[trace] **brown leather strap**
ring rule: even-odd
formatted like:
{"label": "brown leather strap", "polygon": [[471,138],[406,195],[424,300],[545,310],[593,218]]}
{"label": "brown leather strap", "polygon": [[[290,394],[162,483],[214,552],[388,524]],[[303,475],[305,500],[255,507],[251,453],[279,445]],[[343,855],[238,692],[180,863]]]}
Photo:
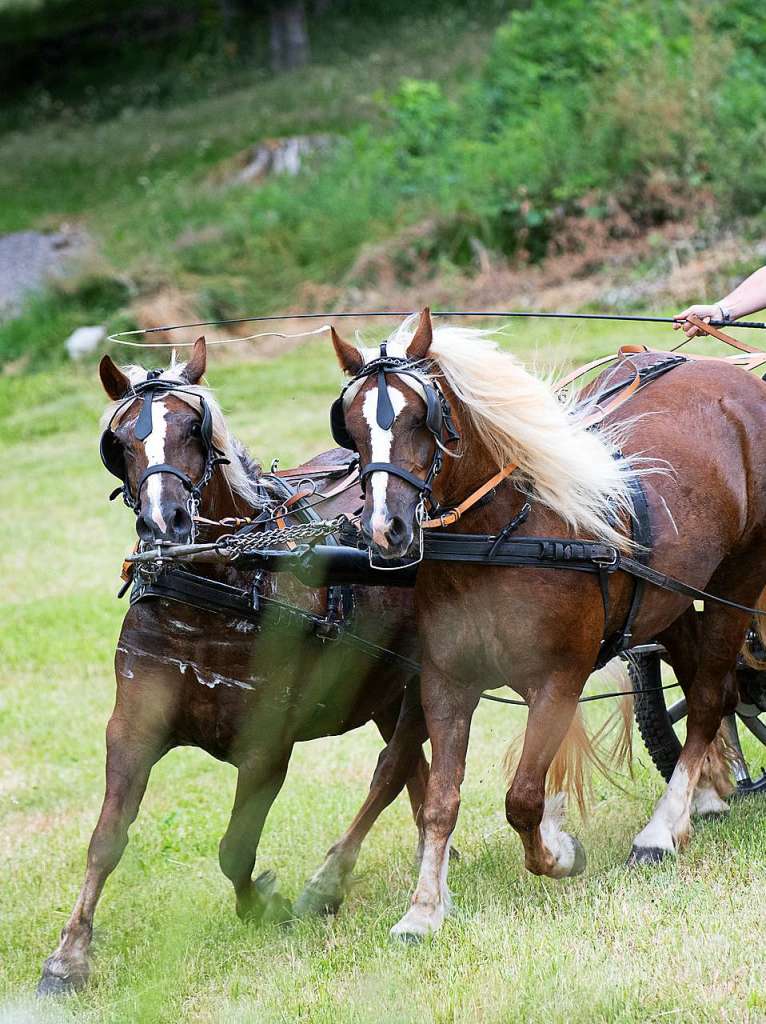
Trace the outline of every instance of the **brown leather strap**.
{"label": "brown leather strap", "polygon": [[693,314],[689,314],[686,318],[686,321],[692,324],[700,330],[733,347],[741,351],[753,354],[762,353],[763,350],[750,346],[713,326]]}
{"label": "brown leather strap", "polygon": [[[126,558],[123,562],[120,575],[122,580],[127,584],[131,582],[134,574],[135,564]],[[138,551],[140,542],[137,539],[131,552],[131,555],[135,555]]]}
{"label": "brown leather strap", "polygon": [[349,476],[345,478],[328,491],[321,492],[321,501],[327,500],[351,488],[358,479],[359,475],[358,469],[355,469]]}
{"label": "brown leather strap", "polygon": [[[601,421],[625,402],[637,391],[641,384],[639,368],[634,366],[635,372],[633,379],[624,389],[615,396],[603,407],[597,406],[596,411],[584,420],[582,425],[588,428],[595,425]],[[640,352],[647,351],[642,347],[630,346]],[[619,351],[627,353],[628,345]]]}
{"label": "brown leather strap", "polygon": [[282,507],[289,511],[291,509],[305,498],[309,498],[315,493],[313,489],[309,490],[304,490],[296,492],[283,502]]}
{"label": "brown leather strap", "polygon": [[620,347],[616,356],[612,354],[595,359],[571,371],[558,381],[554,387],[555,391],[562,390],[572,383],[592,370],[612,362],[617,358],[622,359],[634,354],[641,354],[651,351],[646,345],[627,344]]}
{"label": "brown leather strap", "polygon": [[555,384],[555,390],[563,389],[590,371],[615,360],[615,356],[612,353],[608,356],[600,357],[571,371]]}
{"label": "brown leather strap", "polygon": [[197,514],[193,519],[195,523],[207,526],[237,528],[251,524],[255,521],[252,517],[225,517],[219,520],[213,520]]}
{"label": "brown leather strap", "polygon": [[518,466],[514,463],[505,466],[457,506],[437,518],[425,520],[421,525],[423,529],[432,529],[452,525],[458,521],[465,512],[479,501],[495,487],[512,474]]}
{"label": "brown leather strap", "polygon": [[[286,519],[281,515],[275,513],[274,518],[277,525],[280,530],[286,530]],[[286,540],[286,547],[290,550],[294,550],[297,546],[295,542],[291,540]],[[285,508],[284,505],[279,508]]]}

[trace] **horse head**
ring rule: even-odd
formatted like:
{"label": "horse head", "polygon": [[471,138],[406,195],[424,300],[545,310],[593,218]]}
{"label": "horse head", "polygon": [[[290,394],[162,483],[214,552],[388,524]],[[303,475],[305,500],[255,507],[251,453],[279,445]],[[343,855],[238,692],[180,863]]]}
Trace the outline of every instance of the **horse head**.
{"label": "horse head", "polygon": [[415,546],[415,532],[428,507],[433,505],[432,489],[446,453],[451,455],[450,446],[458,439],[445,396],[429,370],[429,353],[432,337],[431,315],[427,307],[421,314],[416,331],[406,345],[395,341],[384,342],[378,351],[363,351],[342,340],[332,328],[332,339],[341,368],[352,378],[334,405],[331,425],[336,442],[359,452],[361,460],[361,479],[366,498],[360,527],[373,553],[386,560],[406,557]]}
{"label": "horse head", "polygon": [[124,373],[107,354],[100,360],[99,373],[104,389],[113,403],[101,439],[101,456],[105,467],[123,483],[113,496],[122,493],[125,501],[136,512],[136,530],[142,542],[149,544],[162,540],[178,544],[192,541],[194,532],[194,520],[202,495],[224,453],[215,443],[211,399],[200,385],[206,366],[206,342],[202,336],[195,342],[190,360],[164,371],[130,367]]}

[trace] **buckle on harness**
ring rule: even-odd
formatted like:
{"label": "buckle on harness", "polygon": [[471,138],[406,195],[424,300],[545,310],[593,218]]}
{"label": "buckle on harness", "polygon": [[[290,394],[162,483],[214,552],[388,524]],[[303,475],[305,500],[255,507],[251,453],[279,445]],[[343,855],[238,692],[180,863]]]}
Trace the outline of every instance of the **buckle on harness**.
{"label": "buckle on harness", "polygon": [[597,565],[605,569],[616,567],[619,559],[619,554],[617,548],[611,546],[606,548],[603,554],[593,553],[590,560]]}

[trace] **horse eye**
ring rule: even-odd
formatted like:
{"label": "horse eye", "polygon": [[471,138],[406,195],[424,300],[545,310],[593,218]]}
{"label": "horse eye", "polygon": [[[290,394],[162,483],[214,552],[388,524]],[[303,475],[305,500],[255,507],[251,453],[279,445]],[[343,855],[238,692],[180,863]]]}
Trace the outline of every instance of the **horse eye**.
{"label": "horse eye", "polygon": [[194,422],[190,428],[190,432],[191,436],[197,438],[201,437],[201,424],[198,422]]}

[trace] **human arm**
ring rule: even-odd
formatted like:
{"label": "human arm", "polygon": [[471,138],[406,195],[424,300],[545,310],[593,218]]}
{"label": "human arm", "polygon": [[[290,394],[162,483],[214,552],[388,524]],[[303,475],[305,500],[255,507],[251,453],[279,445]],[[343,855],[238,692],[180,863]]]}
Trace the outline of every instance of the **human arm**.
{"label": "human arm", "polygon": [[700,333],[698,328],[691,323],[685,322],[690,313],[707,322],[713,319],[733,322],[740,318],[751,314],[766,307],[766,267],[761,267],[752,274],[727,295],[715,304],[695,304],[675,316],[674,330],[683,329],[689,339]]}

